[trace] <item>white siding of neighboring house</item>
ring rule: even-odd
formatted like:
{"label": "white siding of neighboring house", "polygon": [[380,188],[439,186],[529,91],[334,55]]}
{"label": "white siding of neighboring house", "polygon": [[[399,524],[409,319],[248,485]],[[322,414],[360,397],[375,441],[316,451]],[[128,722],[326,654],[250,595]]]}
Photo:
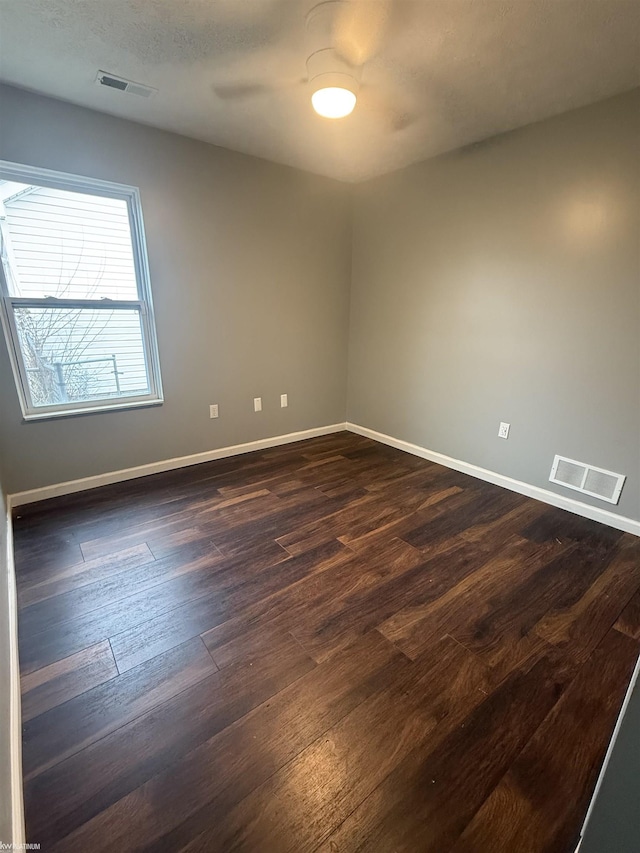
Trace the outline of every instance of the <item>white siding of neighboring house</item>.
{"label": "white siding of neighboring house", "polygon": [[[125,201],[48,188],[38,187],[5,202],[8,231],[10,236],[16,295],[40,298],[44,296],[73,299],[138,299],[127,206]],[[58,361],[69,360],[69,356],[85,359],[115,355],[122,394],[147,393],[147,383],[144,356],[137,314],[112,312],[76,312],[73,319],[64,330],[50,336],[44,349],[47,355]],[[93,386],[103,393],[112,394],[116,389],[111,363],[103,362],[90,369],[94,372]],[[46,321],[46,315],[39,314],[40,328]]]}

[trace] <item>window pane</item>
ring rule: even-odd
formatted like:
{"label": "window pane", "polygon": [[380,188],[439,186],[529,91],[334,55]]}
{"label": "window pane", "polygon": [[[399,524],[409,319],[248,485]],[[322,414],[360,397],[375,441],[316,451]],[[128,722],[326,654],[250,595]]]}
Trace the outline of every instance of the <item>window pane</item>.
{"label": "window pane", "polygon": [[2,258],[10,294],[17,297],[40,298],[48,296],[70,299],[93,299],[136,300],[138,296],[127,203],[123,200],[8,181],[0,181],[0,226]]}
{"label": "window pane", "polygon": [[111,400],[150,393],[146,367],[140,316],[139,311],[126,309],[74,309],[49,307],[35,308],[15,307],[14,314],[33,404],[37,407],[102,399]]}

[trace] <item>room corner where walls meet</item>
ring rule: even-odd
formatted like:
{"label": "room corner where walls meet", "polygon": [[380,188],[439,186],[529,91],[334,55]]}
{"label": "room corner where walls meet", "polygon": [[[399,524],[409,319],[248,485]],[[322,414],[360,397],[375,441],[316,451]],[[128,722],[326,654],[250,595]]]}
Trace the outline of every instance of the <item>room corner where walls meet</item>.
{"label": "room corner where walls meet", "polygon": [[[356,186],[355,190],[347,420],[427,449],[635,520],[640,520],[640,162],[640,88]],[[614,506],[547,481],[556,454],[627,475],[619,504]],[[508,441],[497,437],[501,421],[511,424]]]}

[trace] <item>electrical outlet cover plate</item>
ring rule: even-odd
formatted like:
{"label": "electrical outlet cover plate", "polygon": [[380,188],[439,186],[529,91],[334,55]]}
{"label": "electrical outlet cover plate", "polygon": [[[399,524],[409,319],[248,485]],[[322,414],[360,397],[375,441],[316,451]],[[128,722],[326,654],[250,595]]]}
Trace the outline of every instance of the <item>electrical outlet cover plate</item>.
{"label": "electrical outlet cover plate", "polygon": [[256,397],[258,398],[254,398],[254,412],[258,412],[262,411],[262,401],[261,397]]}
{"label": "electrical outlet cover plate", "polygon": [[508,439],[510,427],[510,424],[501,422],[499,428],[498,436],[504,439]]}
{"label": "electrical outlet cover plate", "polygon": [[214,419],[219,417],[218,404],[213,404],[209,406],[210,414],[210,419]]}
{"label": "electrical outlet cover plate", "polygon": [[288,407],[288,395],[286,394],[281,394],[280,399],[280,404],[282,408]]}

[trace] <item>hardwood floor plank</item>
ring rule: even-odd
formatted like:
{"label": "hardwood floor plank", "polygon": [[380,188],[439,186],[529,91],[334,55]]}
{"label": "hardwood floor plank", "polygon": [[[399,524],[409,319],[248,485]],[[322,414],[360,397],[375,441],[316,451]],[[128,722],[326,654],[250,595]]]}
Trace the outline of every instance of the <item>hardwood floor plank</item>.
{"label": "hardwood floor plank", "polygon": [[[211,656],[219,669],[247,662],[251,665],[265,657],[269,660],[280,655],[282,646],[296,646],[306,659],[313,660],[292,635],[287,631],[273,623],[260,623],[226,644],[215,646],[209,649]],[[208,632],[202,635],[203,641],[207,646]]]}
{"label": "hardwood floor plank", "polygon": [[186,550],[192,557],[199,556],[214,552],[220,553],[216,547],[212,537],[212,532],[204,524],[191,527],[187,527],[166,535],[152,535],[147,538],[147,545],[156,560],[172,557],[183,558]]}
{"label": "hardwood floor plank", "polygon": [[553,668],[543,659],[528,673],[516,672],[468,716],[463,726],[457,727],[432,749],[428,737],[399,764],[361,805],[357,807],[320,849],[341,851],[374,850],[378,853],[401,850],[419,850],[423,853],[441,853],[449,849],[557,700],[558,687],[554,680]]}
{"label": "hardwood floor plank", "polygon": [[[500,573],[495,576],[501,578],[499,587],[482,595],[478,610],[468,614],[466,620],[457,619],[458,624],[450,627],[450,632],[458,641],[482,656],[489,666],[504,665],[504,659],[513,660],[513,652],[522,646],[526,655],[537,645],[536,637],[544,635],[534,632],[538,622],[558,612],[565,612],[578,604],[592,586],[598,582],[600,576],[614,557],[613,550],[605,555],[577,544],[563,553],[532,567],[532,572],[523,571],[506,585]],[[605,618],[605,631],[609,627],[606,623],[606,607],[601,607]],[[577,651],[577,642],[573,648]]]}
{"label": "hardwood floor plank", "polygon": [[351,531],[352,535],[358,536],[377,528],[391,519],[396,520],[400,513],[399,509],[388,506],[372,495],[367,494],[349,502],[348,507],[342,507],[335,512],[324,516],[321,520],[315,519],[304,525],[295,527],[293,531],[276,539],[280,544],[292,553],[300,553],[308,548],[306,541],[310,538],[319,538],[323,541],[339,538],[344,542],[345,531]]}
{"label": "hardwood floor plank", "polygon": [[[415,512],[423,515],[432,507],[462,492],[459,487],[452,487],[431,494],[427,496],[423,492],[403,493],[394,503],[398,506],[402,506],[405,511],[400,517],[395,517],[390,521],[381,524],[370,531],[354,535],[352,530],[338,538],[354,550],[364,550],[375,548],[380,542],[392,537],[400,537],[412,528],[415,522]],[[385,493],[384,500],[390,500],[389,494]],[[412,505],[411,509],[407,510],[407,505]]]}
{"label": "hardwood floor plank", "polygon": [[[32,636],[40,631],[46,631],[59,624],[79,617],[167,582],[190,574],[194,581],[204,576],[211,577],[224,562],[224,558],[215,550],[199,559],[185,561],[174,558],[157,560],[150,559],[137,566],[126,565],[122,567],[114,562],[111,574],[99,580],[73,588],[41,601],[22,607],[20,611],[20,630],[25,635]],[[193,556],[187,551],[188,558]]]}
{"label": "hardwood floor plank", "polygon": [[[270,547],[261,548],[247,557],[240,556],[222,563],[217,553],[212,557],[201,558],[176,568],[172,562],[168,567],[169,573],[177,576],[162,583],[146,586],[121,601],[115,601],[90,612],[70,618],[34,634],[26,633],[23,624],[19,622],[21,667],[23,672],[28,672],[67,656],[105,638],[115,637],[131,628],[137,628],[161,615],[177,609],[189,602],[194,602],[208,595],[216,600],[225,583],[233,583],[239,566],[244,566],[244,577],[247,584],[252,573],[267,565],[287,558],[287,553],[274,542]],[[212,615],[212,621],[189,635],[194,636],[217,622]],[[171,624],[171,616],[166,619]]]}
{"label": "hardwood floor plank", "polygon": [[[413,489],[422,491],[426,494],[434,493],[452,488],[463,490],[469,486],[470,480],[459,472],[449,469],[426,460],[421,461],[406,453],[393,453],[387,457],[392,464],[384,478],[371,477],[366,487],[368,491],[395,494],[397,490]],[[400,458],[403,464],[397,463]]]}
{"label": "hardwood floor plank", "polygon": [[297,528],[310,521],[319,521],[327,514],[344,507],[348,502],[348,498],[328,498],[316,490],[305,489],[302,493],[280,499],[281,503],[277,510],[263,518],[258,522],[254,519],[248,520],[234,528],[217,535],[216,544],[225,555],[236,555],[249,544],[256,546],[281,538],[291,530]]}
{"label": "hardwood floor plank", "polygon": [[207,676],[202,680],[28,781],[26,785],[26,796],[31,805],[28,816],[28,833],[30,838],[38,838],[44,849],[63,838],[155,776],[166,771],[172,764],[314,669],[315,663],[289,634],[263,634],[262,643],[236,644],[234,661],[227,661],[224,669]]}
{"label": "hardwood floor plank", "polygon": [[560,853],[576,832],[640,639],[640,543],[630,536],[354,434],[343,432],[117,484],[20,508],[14,518],[24,721],[25,808],[29,839],[49,850],[245,851],[376,851],[516,853]]}
{"label": "hardwood floor plank", "polygon": [[244,482],[238,484],[226,486],[220,486],[218,490],[220,494],[226,498],[232,498],[254,493],[258,489],[263,488],[278,496],[287,495],[305,488],[306,484],[295,477],[286,467],[284,471],[272,472],[265,477],[255,480],[251,477],[244,478]]}
{"label": "hardwood floor plank", "polygon": [[376,554],[385,556],[382,561],[384,568],[378,572],[370,584],[359,584],[352,590],[337,597],[323,597],[317,601],[309,600],[295,622],[289,617],[288,623],[291,631],[318,661],[328,657],[338,648],[370,628],[379,626],[409,602],[415,607],[437,599],[449,585],[469,573],[486,559],[485,555],[456,542],[429,560],[425,560],[418,551],[401,540],[391,540],[384,549],[377,545]]}
{"label": "hardwood floor plank", "polygon": [[555,540],[561,543],[569,544],[579,542],[584,546],[595,548],[615,546],[624,536],[621,531],[566,511],[555,508],[549,508],[522,531],[521,535],[534,542],[542,543]]}
{"label": "hardwood floor plank", "polygon": [[109,642],[105,640],[69,657],[22,677],[21,682],[21,711],[23,723],[117,676],[118,671]]}
{"label": "hardwood floor plank", "polygon": [[118,676],[81,694],[27,722],[23,729],[23,777],[28,780],[157,705],[212,673],[216,668],[201,639],[197,638],[127,673]]}
{"label": "hardwood floor plank", "polygon": [[[187,497],[169,497],[165,500],[145,503],[128,507],[124,504],[111,511],[106,507],[93,518],[89,517],[81,523],[74,526],[74,533],[86,560],[106,555],[115,550],[144,541],[152,534],[159,534],[182,526],[193,516],[194,500]],[[217,499],[215,495],[201,499],[206,502]]]}
{"label": "hardwood floor plank", "polygon": [[16,564],[25,575],[33,573],[40,574],[45,571],[57,572],[85,561],[78,542],[71,536],[53,533],[45,536],[33,536],[29,525],[14,524],[14,547]]}
{"label": "hardwood floor plank", "polygon": [[[634,599],[640,600],[637,594],[640,587],[640,541],[634,540],[617,550],[608,565],[591,585],[581,590],[582,594],[576,601],[563,603],[556,598],[553,606],[535,627],[536,633],[554,645],[562,647],[573,660],[583,662],[605,636],[619,615],[616,625],[619,631]],[[635,638],[640,639],[640,614]]]}
{"label": "hardwood floor plank", "polygon": [[514,671],[528,669],[541,659],[548,658],[558,662],[556,681],[563,684],[572,679],[578,666],[575,661],[563,659],[548,642],[534,632],[530,632],[521,636],[506,634],[493,641],[488,647],[470,649],[488,669],[488,679],[492,687],[496,687]]}
{"label": "hardwood floor plank", "polygon": [[615,628],[619,631],[635,639],[640,639],[640,592],[636,592],[629,601],[620,614],[615,624]]}
{"label": "hardwood floor plank", "polygon": [[[122,549],[134,547],[141,544],[146,544],[155,537],[164,537],[173,532],[182,531],[187,523],[188,519],[193,523],[193,516],[184,514],[177,517],[167,522],[161,522],[139,526],[134,525],[127,531],[123,529],[119,532],[109,533],[83,542],[81,546],[83,557],[86,561],[90,561],[110,556]],[[96,537],[97,530],[91,534]]]}
{"label": "hardwood floor plank", "polygon": [[234,559],[228,567],[216,574],[210,593],[165,611],[153,618],[136,624],[109,636],[118,667],[123,672],[188,639],[203,633],[234,616],[240,611],[280,590],[285,589],[316,572],[322,572],[336,560],[343,559],[345,548],[335,540],[311,552],[276,562],[265,571],[257,572],[255,563],[248,564],[243,560]]}
{"label": "hardwood floor plank", "polygon": [[[417,549],[424,551],[426,557],[442,545],[457,537],[454,532],[450,537],[444,534],[440,537],[435,537],[425,546],[410,541],[412,534],[426,525],[435,525],[438,519],[448,519],[474,498],[473,491],[455,487],[447,487],[429,495],[425,494],[423,505],[411,512],[397,513],[391,517],[389,523],[382,523],[378,528],[366,529],[354,535],[351,531],[340,538],[357,550],[375,548],[381,540],[391,537],[400,538]],[[374,493],[379,501],[384,501],[384,497]],[[435,495],[441,495],[442,499],[438,500]]]}
{"label": "hardwood floor plank", "polygon": [[508,511],[500,517],[477,523],[466,529],[459,536],[469,542],[494,554],[502,550],[508,542],[516,536],[520,536],[521,532],[544,512],[545,505],[532,501],[527,501]]}
{"label": "hardwood floor plank", "polygon": [[536,851],[570,851],[577,843],[582,817],[587,808],[625,691],[625,685],[634,667],[640,648],[640,644],[614,631],[610,631],[475,816],[452,851],[456,853],[476,853],[487,849],[497,853],[512,853],[517,849]]}
{"label": "hardwood floor plank", "polygon": [[74,591],[85,585],[94,583],[97,581],[111,578],[114,574],[131,570],[155,560],[146,542],[131,548],[115,552],[107,557],[101,557],[91,561],[83,561],[70,567],[54,571],[47,567],[37,572],[31,572],[18,586],[18,604],[21,609],[44,600],[49,599],[66,592]]}
{"label": "hardwood floor plank", "polygon": [[[85,559],[107,555],[126,546],[131,546],[143,541],[154,541],[182,531],[200,521],[212,530],[218,531],[232,526],[236,517],[243,514],[226,507],[226,498],[216,489],[209,487],[202,492],[195,491],[192,495],[165,499],[161,503],[153,502],[133,514],[126,504],[112,512],[103,511],[93,520],[75,526],[74,534],[80,542]],[[260,500],[253,501],[252,513],[267,512],[274,507],[274,495],[259,495]]]}
{"label": "hardwood floor plank", "polygon": [[478,552],[468,542],[465,549],[476,557],[471,567],[476,571],[464,572],[457,583],[443,590],[444,594],[413,602],[385,620],[380,627],[381,632],[413,659],[428,648],[432,638],[449,633],[461,642],[469,641],[471,645],[481,648],[485,637],[492,639],[499,635],[499,624],[494,632],[487,619],[501,618],[502,623],[518,616],[530,603],[523,598],[515,614],[510,613],[502,604],[502,599],[511,596],[512,590],[547,564],[561,546],[548,545],[544,548],[516,538],[496,557],[490,557],[483,551]]}
{"label": "hardwood floor plank", "polygon": [[431,659],[401,669],[385,688],[369,697],[254,791],[237,806],[183,848],[190,851],[269,850],[294,853],[315,849],[384,779],[417,745],[429,740],[437,726],[442,731],[460,721],[460,709],[470,710],[481,703],[485,695],[479,688],[487,686],[484,669],[475,657],[448,637],[435,643]]}
{"label": "hardwood floor plank", "polygon": [[[347,549],[320,573],[313,573],[294,584],[244,610],[238,616],[223,623],[205,634],[205,641],[214,656],[216,647],[229,642],[254,626],[267,623],[289,630],[299,640],[312,616],[333,611],[354,595],[365,594],[365,590],[376,590],[385,579],[420,563],[420,555],[412,548],[399,540],[392,540],[365,561]],[[366,613],[358,625],[352,624],[350,632],[341,635],[333,644],[330,639],[313,643],[308,634],[309,644],[303,642],[304,647],[318,660],[326,658],[328,653],[352,642],[354,638],[365,632],[371,621],[366,622]]]}
{"label": "hardwood floor plank", "polygon": [[119,847],[169,851],[179,849],[185,834],[192,837],[220,818],[255,788],[369,696],[382,688],[400,667],[411,664],[375,631],[327,664],[320,665],[220,733],[83,825],[52,848],[56,851],[110,851]]}
{"label": "hardwood floor plank", "polygon": [[418,548],[431,548],[441,540],[450,538],[500,519],[506,513],[523,504],[527,500],[520,495],[486,484],[481,489],[473,483],[468,485],[459,495],[451,499],[448,506],[443,505],[438,513],[402,537],[408,542]]}

